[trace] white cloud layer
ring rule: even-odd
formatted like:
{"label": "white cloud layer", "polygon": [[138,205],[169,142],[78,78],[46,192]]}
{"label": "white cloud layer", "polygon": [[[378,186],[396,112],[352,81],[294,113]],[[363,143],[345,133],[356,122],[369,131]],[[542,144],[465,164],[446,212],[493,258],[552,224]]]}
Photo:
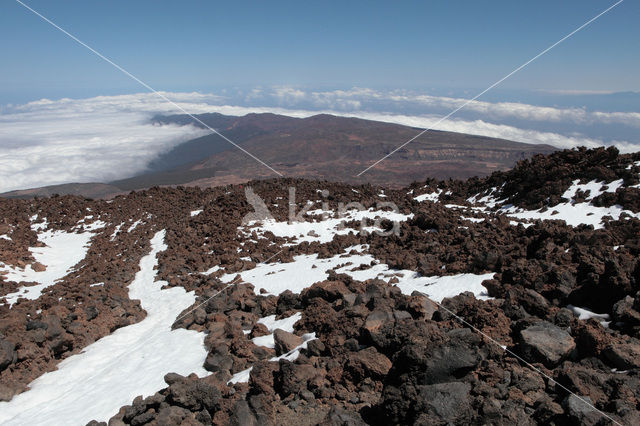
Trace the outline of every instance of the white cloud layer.
{"label": "white cloud layer", "polygon": [[468,99],[422,95],[413,95],[400,92],[381,93],[365,89],[355,89],[350,91],[317,93],[311,93],[315,99],[324,99],[339,98],[341,103],[346,98],[370,96],[376,99],[384,99],[404,103],[414,103],[422,105],[426,108],[453,110],[463,106],[465,111],[471,111],[481,114],[488,119],[497,119],[510,117],[530,121],[555,122],[570,122],[578,124],[621,124],[640,128],[640,112],[590,112],[583,108],[558,108],[543,106],[538,106],[513,102],[500,102],[494,103],[476,100],[468,103]]}
{"label": "white cloud layer", "polygon": [[[6,107],[0,114],[0,191],[71,182],[107,181],[132,175],[144,170],[149,160],[179,143],[199,136],[207,132],[194,126],[155,125],[149,120],[156,113],[180,113],[173,107],[154,94],[143,94],[92,98],[79,100],[65,99],[54,101],[42,100],[15,107]],[[211,110],[203,101],[211,101],[214,97],[195,94],[171,94],[170,96],[191,112],[205,112]]]}
{"label": "white cloud layer", "polygon": [[[193,125],[153,125],[149,119],[156,114],[181,114],[179,110],[156,95],[147,93],[117,96],[105,96],[83,99],[41,100],[18,106],[10,105],[0,109],[0,192],[70,182],[108,181],[130,176],[144,171],[149,161],[180,143],[207,133]],[[217,112],[229,115],[243,115],[253,112],[270,112],[296,117],[306,117],[320,113],[326,113],[389,122],[422,128],[434,126],[440,115],[404,115],[360,110],[365,99],[394,99],[398,102],[420,102],[452,109],[460,105],[461,99],[382,93],[367,89],[352,89],[348,91],[312,92],[282,87],[274,89],[253,89],[247,97],[259,100],[266,92],[278,99],[278,107],[254,107],[221,105],[225,100],[215,95],[196,93],[164,93],[190,113]],[[562,148],[614,145],[624,152],[640,151],[640,144],[626,141],[605,141],[595,138],[522,128],[500,123],[499,118],[511,114],[534,121],[577,121],[609,123],[614,122],[640,127],[640,113],[591,112],[581,109],[561,109],[511,103],[474,102],[468,106],[481,114],[483,118],[471,120],[454,117],[437,125],[434,129],[495,137],[528,143],[543,143]],[[310,108],[295,108],[302,99],[312,100]]]}

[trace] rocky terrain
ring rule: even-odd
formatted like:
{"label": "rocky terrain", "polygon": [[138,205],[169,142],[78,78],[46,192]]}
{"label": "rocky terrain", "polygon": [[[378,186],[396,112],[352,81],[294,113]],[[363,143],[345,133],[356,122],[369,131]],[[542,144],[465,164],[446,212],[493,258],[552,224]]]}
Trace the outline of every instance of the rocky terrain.
{"label": "rocky terrain", "polygon": [[[121,425],[298,424],[640,424],[640,154],[621,155],[614,149],[563,151],[522,161],[512,170],[466,180],[426,180],[401,189],[289,178],[264,180],[205,189],[195,187],[153,188],[101,201],[72,196],[0,201],[0,255],[0,400],[0,424],[38,423],[43,418],[67,424]],[[102,346],[124,340],[138,325],[151,324],[139,341],[112,352],[99,352]],[[46,247],[65,247],[82,260],[55,257]],[[159,300],[164,293],[172,299],[158,312],[143,290]],[[83,406],[83,394],[106,388],[100,399]],[[260,204],[252,194],[257,194],[270,215],[255,214]],[[77,370],[88,371],[86,380],[73,382]],[[131,371],[132,380],[113,380],[119,373]],[[291,207],[298,221],[289,220]]]}

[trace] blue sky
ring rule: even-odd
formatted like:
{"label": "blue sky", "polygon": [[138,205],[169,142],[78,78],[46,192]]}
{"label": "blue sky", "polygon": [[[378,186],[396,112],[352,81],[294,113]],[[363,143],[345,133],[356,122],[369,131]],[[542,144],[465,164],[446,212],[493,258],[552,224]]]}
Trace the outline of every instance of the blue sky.
{"label": "blue sky", "polygon": [[[320,2],[250,2],[70,1],[60,2],[29,0],[25,2],[157,89],[176,91],[212,91],[227,87],[244,87],[280,85],[320,88],[360,87],[409,89],[430,91],[482,89],[615,2],[600,0],[523,2],[519,1]],[[13,1],[5,0],[0,4],[0,58],[0,104],[50,97],[83,97],[141,91],[141,87]],[[500,86],[502,90],[640,91],[640,26],[640,2],[628,0]]]}
{"label": "blue sky", "polygon": [[[352,2],[76,1],[26,0],[27,4],[167,96],[191,113],[216,112],[231,115],[270,112],[298,117],[327,113],[526,142],[550,144],[559,148],[615,146],[623,152],[640,151],[640,1],[628,0],[471,104],[466,101],[613,4],[615,0],[547,1],[480,1]],[[152,125],[154,115],[182,113],[12,0],[0,2],[0,191],[71,182],[107,181],[142,173],[156,156],[203,133],[193,126]],[[467,105],[443,123],[439,119],[463,104]]]}

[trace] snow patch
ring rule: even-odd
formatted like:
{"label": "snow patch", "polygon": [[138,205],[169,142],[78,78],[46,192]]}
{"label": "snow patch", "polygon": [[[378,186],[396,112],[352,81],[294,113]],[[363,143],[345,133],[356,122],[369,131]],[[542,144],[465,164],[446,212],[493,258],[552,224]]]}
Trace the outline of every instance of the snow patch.
{"label": "snow patch", "polygon": [[[332,241],[335,235],[344,235],[358,232],[359,230],[345,227],[344,223],[348,221],[361,221],[365,219],[378,220],[386,219],[395,222],[401,222],[412,218],[413,214],[407,215],[391,211],[375,210],[371,208],[367,210],[348,210],[340,217],[335,217],[337,212],[318,209],[306,212],[308,214],[326,217],[326,219],[315,222],[308,221],[298,222],[281,222],[271,219],[258,222],[254,221],[249,223],[247,228],[240,228],[240,231],[248,235],[252,231],[256,231],[259,236],[271,231],[276,237],[292,238],[293,242],[284,244],[284,246],[296,245],[305,242],[316,242],[324,243]],[[363,231],[372,232],[379,229],[372,227],[365,227]]]}
{"label": "snow patch", "polygon": [[538,210],[527,210],[511,206],[505,206],[499,211],[511,217],[528,220],[564,220],[570,226],[576,227],[582,224],[594,226],[594,229],[600,229],[604,227],[603,221],[604,217],[609,216],[618,221],[623,213],[640,219],[640,213],[634,213],[629,210],[624,210],[621,206],[617,205],[609,207],[598,207],[594,206],[590,203],[574,203],[570,202],[556,205],[552,207],[547,207],[546,211]]}
{"label": "snow patch", "polygon": [[142,225],[142,220],[140,219],[136,221],[127,229],[128,234],[129,233],[130,233],[136,229],[141,223]]}
{"label": "snow patch", "polygon": [[31,224],[31,228],[34,232],[38,232],[47,228],[48,226],[48,222],[46,218],[43,218],[41,222],[39,223],[35,223],[38,219],[38,214],[37,214],[30,217]]}
{"label": "snow patch", "polygon": [[[285,359],[291,362],[296,360],[300,354],[300,351],[307,348],[308,342],[316,339],[315,333],[311,333],[302,335],[303,343],[295,348],[291,351],[286,354],[271,358],[269,361],[276,362],[282,359]],[[243,383],[247,383],[250,377],[250,373],[253,367],[251,367],[235,374],[234,374],[227,384]]]}
{"label": "snow patch", "polygon": [[438,202],[440,194],[443,192],[442,189],[437,189],[435,192],[427,193],[414,197],[414,200],[421,202],[427,201],[434,202]]}
{"label": "snow patch", "polygon": [[163,376],[171,371],[185,376],[194,372],[201,377],[209,374],[201,367],[207,354],[204,344],[204,333],[183,329],[171,330],[171,326],[179,314],[195,302],[195,294],[178,287],[162,289],[166,281],[156,281],[157,254],[167,248],[164,242],[165,231],[159,231],[151,241],[151,253],[140,260],[140,268],[129,288],[129,296],[133,299],[139,299],[147,314],[146,318],[139,323],[122,328],[86,347],[83,352],[63,360],[55,371],[44,374],[30,384],[30,390],[16,396],[9,402],[0,402],[0,422],[4,425],[51,424],[85,424],[91,420],[106,421],[123,406],[129,404],[138,395],[149,396],[166,386]]}
{"label": "snow patch", "polygon": [[88,251],[93,232],[73,233],[63,231],[49,230],[38,234],[38,240],[45,245],[41,247],[30,247],[29,250],[36,261],[45,266],[46,270],[38,272],[30,265],[23,269],[4,264],[0,265],[0,271],[7,273],[4,280],[16,282],[35,282],[35,285],[21,287],[15,292],[5,295],[7,301],[11,307],[20,297],[35,300],[40,297],[44,289],[53,285],[68,274],[70,269],[84,259]]}
{"label": "snow patch", "polygon": [[573,181],[572,186],[563,193],[562,197],[569,200],[573,199],[579,190],[583,192],[589,191],[589,195],[584,199],[590,200],[606,192],[609,193],[615,193],[623,184],[623,179],[617,180],[607,184],[601,181],[594,180],[584,184],[579,184],[580,180],[578,179]]}
{"label": "snow patch", "polygon": [[481,218],[467,217],[461,216],[462,221],[463,220],[470,221],[476,223],[484,222],[485,220],[485,218]]}
{"label": "snow patch", "polygon": [[[317,254],[295,256],[293,262],[285,263],[258,264],[255,268],[240,272],[242,280],[253,284],[257,291],[264,289],[269,295],[278,295],[287,290],[298,293],[315,283],[327,279],[327,271],[350,262],[352,267],[371,263],[375,259],[370,255],[363,255],[359,254],[319,259]],[[219,279],[225,283],[229,283],[235,278],[237,274],[225,274]]]}
{"label": "snow patch", "polygon": [[[439,302],[444,298],[453,297],[463,292],[470,291],[478,298],[484,300],[489,299],[486,289],[480,284],[485,280],[493,278],[495,274],[491,273],[479,275],[473,274],[463,274],[448,276],[437,276],[425,277],[412,270],[392,270],[387,264],[377,263],[376,259],[369,254],[357,254],[349,254],[337,255],[330,258],[319,259],[317,254],[295,256],[293,262],[283,263],[259,264],[255,268],[240,272],[241,279],[254,285],[257,290],[264,289],[268,294],[277,295],[288,289],[297,294],[313,284],[327,279],[329,270],[335,269],[337,273],[344,273],[359,281],[377,278],[397,277],[399,281],[396,285],[404,294],[410,294],[415,290],[423,292],[435,301]],[[228,283],[235,278],[237,274],[226,274],[221,277],[221,281]],[[368,268],[360,270],[361,265],[373,265]],[[349,253],[354,248],[349,248],[344,252]]]}
{"label": "snow patch", "polygon": [[571,305],[567,305],[567,308],[577,315],[580,320],[587,320],[591,318],[598,320],[606,326],[608,326],[610,317],[608,314],[598,314],[583,308],[581,308]]}
{"label": "snow patch", "polygon": [[117,236],[118,232],[120,232],[121,227],[125,224],[124,223],[120,223],[122,224],[117,225],[114,230],[110,238],[110,241],[114,241]]}
{"label": "snow patch", "polygon": [[206,271],[201,273],[203,275],[210,275],[216,272],[221,269],[223,269],[219,266],[217,265],[212,267]]}
{"label": "snow patch", "polygon": [[301,319],[302,315],[299,312],[291,316],[280,320],[276,320],[276,315],[272,315],[259,319],[257,322],[265,325],[271,334],[266,335],[253,338],[252,340],[255,345],[271,348],[275,348],[274,334],[273,333],[276,329],[280,329],[292,333],[294,332],[294,324]]}

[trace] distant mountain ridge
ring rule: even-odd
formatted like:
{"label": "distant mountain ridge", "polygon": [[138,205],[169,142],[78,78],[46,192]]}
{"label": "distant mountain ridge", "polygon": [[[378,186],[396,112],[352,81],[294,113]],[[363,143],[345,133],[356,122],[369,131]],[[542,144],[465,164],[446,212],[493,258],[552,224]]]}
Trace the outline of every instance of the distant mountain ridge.
{"label": "distant mountain ridge", "polygon": [[[268,113],[258,114],[253,113],[240,117],[209,113],[196,116],[202,121],[285,176],[347,182],[356,184],[369,183],[398,188],[418,180],[429,178],[445,179],[449,178],[464,179],[475,176],[486,176],[495,171],[510,169],[518,161],[539,153],[547,154],[556,150],[554,146],[528,144],[487,137],[440,131],[428,131],[361,176],[357,176],[360,172],[418,134],[420,129],[395,124],[324,114],[303,118],[297,118]],[[3,197],[22,197],[47,196],[55,193],[81,195],[93,198],[108,198],[122,192],[158,186],[185,185],[207,187],[240,183],[255,179],[277,177],[272,171],[214,133],[182,143],[150,162],[146,173],[106,183],[70,184],[4,193]],[[152,121],[162,124],[193,124],[193,119],[187,115],[156,116]]]}

